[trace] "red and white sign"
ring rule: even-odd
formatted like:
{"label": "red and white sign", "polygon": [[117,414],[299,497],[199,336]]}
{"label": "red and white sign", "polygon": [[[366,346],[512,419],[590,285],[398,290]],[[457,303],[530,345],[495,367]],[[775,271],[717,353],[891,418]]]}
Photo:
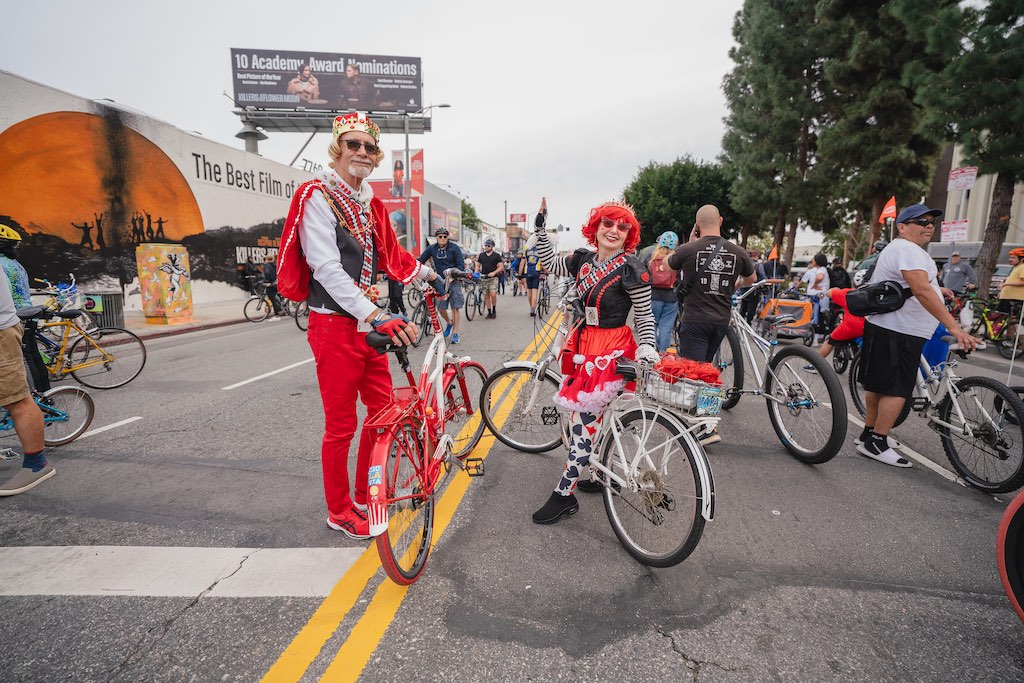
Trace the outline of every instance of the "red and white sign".
{"label": "red and white sign", "polygon": [[968,220],[964,220],[948,221],[943,221],[941,225],[941,242],[962,242],[967,241],[968,235]]}
{"label": "red and white sign", "polygon": [[509,215],[509,222],[516,223],[526,223],[527,218],[527,214],[523,213],[514,213]]}
{"label": "red and white sign", "polygon": [[963,167],[951,170],[949,176],[947,187],[947,191],[964,191],[972,189],[978,174],[978,167],[970,166],[972,167]]}

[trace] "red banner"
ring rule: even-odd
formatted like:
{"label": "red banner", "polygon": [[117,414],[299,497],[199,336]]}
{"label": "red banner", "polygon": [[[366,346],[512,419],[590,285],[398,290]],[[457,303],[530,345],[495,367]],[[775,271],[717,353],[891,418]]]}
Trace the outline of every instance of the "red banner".
{"label": "red banner", "polygon": [[897,215],[897,208],[895,196],[892,196],[883,209],[879,218],[879,223],[884,224],[887,218],[891,218],[895,219]]}

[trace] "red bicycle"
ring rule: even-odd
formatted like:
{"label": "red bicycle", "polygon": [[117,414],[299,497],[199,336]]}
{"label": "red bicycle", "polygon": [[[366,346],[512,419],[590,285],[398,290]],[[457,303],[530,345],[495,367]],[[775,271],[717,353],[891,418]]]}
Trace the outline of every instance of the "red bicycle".
{"label": "red bicycle", "polygon": [[[421,286],[434,335],[417,380],[411,371],[407,347],[394,347],[386,336],[374,333],[368,335],[367,342],[380,352],[394,352],[410,384],[393,389],[391,403],[363,425],[376,432],[368,473],[368,506],[369,534],[374,537],[383,566],[388,576],[398,584],[407,585],[416,581],[425,567],[432,543],[435,499],[443,487],[449,473],[457,467],[473,477],[484,474],[483,459],[468,457],[480,439],[485,426],[477,403],[488,374],[482,366],[467,356],[457,357],[448,351],[435,305],[436,292],[430,286]],[[471,275],[458,271],[448,271],[446,281],[471,279]]]}
{"label": "red bicycle", "polygon": [[1018,617],[1024,622],[1024,492],[1020,492],[1010,504],[1002,517],[997,536],[997,564],[1004,589]]}

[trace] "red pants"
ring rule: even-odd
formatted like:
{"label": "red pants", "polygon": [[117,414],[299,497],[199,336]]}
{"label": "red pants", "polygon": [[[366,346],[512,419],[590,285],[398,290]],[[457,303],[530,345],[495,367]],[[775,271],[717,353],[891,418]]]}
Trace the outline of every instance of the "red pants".
{"label": "red pants", "polygon": [[330,513],[337,515],[351,508],[352,498],[364,505],[367,498],[367,475],[372,438],[365,431],[361,433],[356,461],[355,495],[350,497],[348,468],[349,450],[357,426],[356,403],[357,395],[366,407],[368,416],[374,415],[390,402],[392,384],[387,355],[378,353],[365,343],[366,333],[356,332],[357,322],[352,318],[322,314],[310,311],[307,337],[314,356],[325,417],[325,431],[322,444],[322,465],[326,502]]}

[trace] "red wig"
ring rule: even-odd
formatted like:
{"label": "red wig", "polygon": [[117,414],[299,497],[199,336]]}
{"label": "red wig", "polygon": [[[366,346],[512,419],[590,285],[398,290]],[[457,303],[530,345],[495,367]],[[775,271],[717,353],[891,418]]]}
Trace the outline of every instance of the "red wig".
{"label": "red wig", "polygon": [[604,217],[612,220],[630,224],[630,229],[624,241],[624,252],[629,253],[635,252],[640,240],[640,226],[631,208],[621,202],[608,202],[591,210],[588,220],[582,227],[583,236],[591,246],[596,246],[597,229]]}

